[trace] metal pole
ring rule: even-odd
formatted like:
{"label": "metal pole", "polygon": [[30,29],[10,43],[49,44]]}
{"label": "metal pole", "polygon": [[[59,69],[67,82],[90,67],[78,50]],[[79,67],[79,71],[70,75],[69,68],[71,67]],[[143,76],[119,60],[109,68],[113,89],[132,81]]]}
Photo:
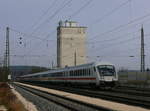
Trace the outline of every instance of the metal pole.
{"label": "metal pole", "polygon": [[145,59],[144,46],[144,30],[142,25],[141,32],[141,72],[144,72],[145,70]]}
{"label": "metal pole", "polygon": [[10,56],[9,47],[9,27],[7,27],[6,30],[6,47],[5,58],[4,62],[5,60],[4,68],[5,66],[5,80],[3,81],[8,81],[8,76],[10,71],[9,67],[10,63],[10,58],[9,54]]}
{"label": "metal pole", "polygon": [[76,58],[76,52],[75,50],[74,57],[74,64],[76,67],[76,61],[77,63]]}

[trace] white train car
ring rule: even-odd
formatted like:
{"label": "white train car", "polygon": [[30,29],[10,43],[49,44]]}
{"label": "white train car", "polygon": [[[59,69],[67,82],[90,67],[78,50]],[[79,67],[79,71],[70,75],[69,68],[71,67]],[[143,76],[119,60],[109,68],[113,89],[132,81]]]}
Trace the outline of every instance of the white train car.
{"label": "white train car", "polygon": [[49,71],[32,74],[21,76],[20,75],[19,80],[23,81],[38,82],[48,82],[58,84],[60,83],[74,85],[87,85],[104,86],[108,86],[112,87],[115,86],[115,85],[118,80],[118,76],[116,72],[115,67],[114,65],[109,63],[100,62],[98,63],[92,63],[86,64],[70,67],[68,67],[60,69],[49,70]]}

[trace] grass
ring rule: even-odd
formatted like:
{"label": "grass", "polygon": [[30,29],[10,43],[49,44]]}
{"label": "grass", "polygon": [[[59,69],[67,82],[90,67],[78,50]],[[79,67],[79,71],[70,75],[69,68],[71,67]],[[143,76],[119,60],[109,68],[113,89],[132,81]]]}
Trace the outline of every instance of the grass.
{"label": "grass", "polygon": [[10,88],[7,83],[0,83],[0,104],[4,105],[8,110],[9,111],[27,111],[24,107],[23,105],[12,92]]}

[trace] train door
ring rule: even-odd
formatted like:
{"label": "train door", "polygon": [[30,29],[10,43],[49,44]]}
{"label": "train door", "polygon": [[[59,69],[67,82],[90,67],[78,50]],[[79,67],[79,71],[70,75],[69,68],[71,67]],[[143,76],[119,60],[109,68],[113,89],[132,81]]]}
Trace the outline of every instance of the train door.
{"label": "train door", "polygon": [[94,77],[96,77],[96,81],[94,82],[96,82],[96,86],[99,86],[100,82],[99,83],[100,77],[100,76],[96,67],[95,66],[93,67]]}

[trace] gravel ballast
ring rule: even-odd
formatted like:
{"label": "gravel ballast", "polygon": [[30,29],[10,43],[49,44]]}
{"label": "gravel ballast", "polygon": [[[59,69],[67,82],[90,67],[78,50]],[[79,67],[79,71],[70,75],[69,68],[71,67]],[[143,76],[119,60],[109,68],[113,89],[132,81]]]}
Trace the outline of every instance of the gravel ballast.
{"label": "gravel ballast", "polygon": [[44,99],[29,92],[21,88],[14,86],[15,89],[25,98],[29,101],[33,103],[36,107],[38,111],[71,111],[63,107],[49,101]]}

